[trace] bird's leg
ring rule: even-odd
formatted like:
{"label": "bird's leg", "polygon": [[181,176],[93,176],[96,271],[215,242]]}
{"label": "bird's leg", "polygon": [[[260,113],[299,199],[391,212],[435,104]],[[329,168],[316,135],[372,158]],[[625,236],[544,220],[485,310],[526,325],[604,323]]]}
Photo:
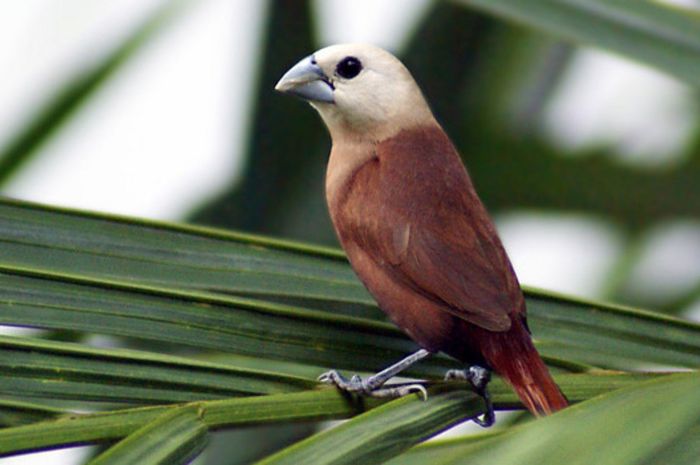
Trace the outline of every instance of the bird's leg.
{"label": "bird's leg", "polygon": [[415,392],[420,393],[424,400],[427,399],[427,392],[424,386],[420,384],[411,384],[382,388],[386,381],[405,369],[417,362],[431,355],[431,352],[421,349],[396,363],[377,373],[364,379],[357,375],[353,375],[349,380],[341,375],[338,371],[332,370],[322,374],[317,380],[329,384],[334,384],[341,390],[366,396],[377,397],[400,397]]}
{"label": "bird's leg", "polygon": [[483,427],[489,427],[493,425],[495,421],[495,413],[488,389],[488,384],[491,379],[491,372],[487,369],[477,365],[473,365],[465,369],[448,370],[445,376],[445,380],[465,380],[469,382],[477,393],[482,397],[485,403],[486,409],[483,418],[474,418],[474,422]]}

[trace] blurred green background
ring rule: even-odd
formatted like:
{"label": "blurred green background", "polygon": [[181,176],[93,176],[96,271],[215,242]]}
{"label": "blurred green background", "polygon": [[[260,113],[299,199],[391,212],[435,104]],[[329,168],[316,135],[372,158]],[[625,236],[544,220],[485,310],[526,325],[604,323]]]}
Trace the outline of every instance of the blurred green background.
{"label": "blurred green background", "polygon": [[[461,152],[481,196],[494,216],[522,283],[694,317],[700,313],[700,112],[697,69],[664,62],[642,35],[631,53],[604,24],[590,37],[567,25],[567,8],[555,9],[544,28],[529,19],[529,13],[539,14],[537,2],[525,1],[505,15],[498,5],[514,2],[397,0],[367,1],[277,1],[213,0],[185,2],[109,0],[57,2],[34,0],[0,4],[0,59],[3,64],[0,89],[0,188],[4,195],[54,204],[225,227],[335,246],[323,198],[323,176],[330,140],[317,114],[304,103],[273,93],[274,84],[289,66],[320,47],[334,42],[365,41],[380,44],[400,56],[422,87],[437,116]],[[633,21],[667,41],[679,63],[689,63],[684,54],[700,56],[697,42],[685,41],[682,32],[693,24],[677,23],[673,35]],[[687,1],[688,16],[699,15],[700,3]]]}

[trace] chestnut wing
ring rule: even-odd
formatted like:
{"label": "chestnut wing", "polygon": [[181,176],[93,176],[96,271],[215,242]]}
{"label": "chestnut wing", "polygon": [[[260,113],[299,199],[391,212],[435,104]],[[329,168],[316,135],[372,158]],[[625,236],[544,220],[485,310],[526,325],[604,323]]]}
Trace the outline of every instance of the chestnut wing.
{"label": "chestnut wing", "polygon": [[[425,131],[407,135],[399,142],[390,140],[378,145],[378,160],[373,177],[374,199],[379,202],[375,207],[381,214],[380,220],[369,225],[373,232],[368,231],[372,245],[364,249],[389,274],[422,295],[440,304],[447,311],[467,321],[492,331],[505,331],[511,327],[511,314],[524,312],[524,300],[516,277],[491,220],[475,192],[465,168],[451,143],[440,129],[440,135]],[[373,203],[368,199],[367,206]]]}

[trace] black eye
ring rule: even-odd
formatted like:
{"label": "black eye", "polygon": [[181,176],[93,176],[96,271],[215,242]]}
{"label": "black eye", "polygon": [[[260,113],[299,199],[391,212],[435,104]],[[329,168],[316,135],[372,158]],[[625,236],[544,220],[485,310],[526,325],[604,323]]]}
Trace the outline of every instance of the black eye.
{"label": "black eye", "polygon": [[355,57],[350,56],[345,58],[338,63],[336,67],[336,74],[343,78],[347,79],[351,79],[358,75],[362,69],[362,63]]}

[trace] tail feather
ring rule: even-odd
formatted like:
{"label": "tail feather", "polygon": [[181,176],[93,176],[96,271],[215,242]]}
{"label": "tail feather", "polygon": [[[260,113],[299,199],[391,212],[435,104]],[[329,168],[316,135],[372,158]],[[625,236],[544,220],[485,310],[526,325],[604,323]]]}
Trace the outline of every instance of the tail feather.
{"label": "tail feather", "polygon": [[548,415],[568,406],[568,401],[554,381],[532,342],[529,334],[523,325],[519,321],[514,323],[512,328],[494,343],[488,345],[483,353],[485,358],[492,368],[512,386],[525,406],[536,416]]}
{"label": "tail feather", "polygon": [[548,415],[569,406],[566,398],[551,377],[546,367],[535,351],[535,356],[524,360],[518,360],[513,363],[502,365],[496,369],[508,382],[514,389],[525,406],[536,416]]}

